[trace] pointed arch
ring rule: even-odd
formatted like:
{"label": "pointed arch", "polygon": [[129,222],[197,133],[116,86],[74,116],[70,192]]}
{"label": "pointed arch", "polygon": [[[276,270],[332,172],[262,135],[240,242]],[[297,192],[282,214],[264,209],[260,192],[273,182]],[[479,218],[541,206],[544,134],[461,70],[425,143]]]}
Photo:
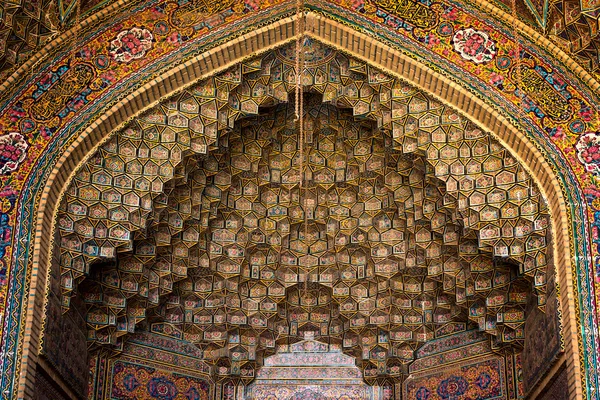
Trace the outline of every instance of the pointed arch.
{"label": "pointed arch", "polygon": [[[557,266],[568,374],[573,396],[582,396],[585,389],[582,384],[593,387],[597,384],[584,376],[587,363],[598,359],[597,343],[594,333],[580,329],[583,324],[593,325],[589,312],[584,314],[581,308],[593,308],[593,293],[579,294],[580,283],[583,267],[590,268],[589,235],[582,194],[569,164],[533,124],[526,121],[518,128],[510,115],[516,113],[515,107],[499,97],[482,98],[474,84],[461,86],[458,82],[463,80],[458,71],[455,76],[441,74],[398,48],[320,14],[309,11],[307,18],[307,34],[350,55],[368,60],[374,66],[413,85],[461,112],[476,124],[493,133],[529,171],[542,189],[550,207],[555,244],[554,261]],[[4,341],[5,350],[16,349],[20,355],[14,365],[5,366],[2,377],[4,386],[9,369],[19,373],[15,388],[19,399],[31,395],[42,325],[43,301],[52,253],[52,238],[58,204],[75,170],[113,132],[133,117],[197,81],[222,71],[248,57],[270,50],[294,39],[296,34],[294,17],[286,17],[212,48],[154,78],[135,90],[124,88],[110,94],[115,103],[108,109],[82,112],[68,129],[62,144],[48,150],[38,163],[39,175],[32,175],[28,182],[31,193],[24,193],[20,205],[20,224],[30,227],[34,236],[31,254],[28,246],[22,242],[23,252],[14,251],[30,269],[13,278],[11,290],[23,297],[23,320],[7,321],[5,336],[10,338],[11,329],[27,334],[15,335],[16,340]],[[27,229],[22,228],[15,238],[20,241],[27,240]],[[20,307],[18,301],[11,307]],[[35,203],[35,208],[26,208]],[[27,296],[22,292],[27,287]]]}

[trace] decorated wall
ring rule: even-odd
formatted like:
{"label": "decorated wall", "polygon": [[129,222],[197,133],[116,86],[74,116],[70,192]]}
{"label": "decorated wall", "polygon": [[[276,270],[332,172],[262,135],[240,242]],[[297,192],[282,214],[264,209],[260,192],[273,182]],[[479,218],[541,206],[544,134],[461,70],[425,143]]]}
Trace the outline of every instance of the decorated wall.
{"label": "decorated wall", "polygon": [[[86,344],[87,338],[87,329],[86,320],[87,308],[81,296],[76,296],[73,300],[73,306],[64,313],[61,303],[62,292],[60,288],[59,268],[52,268],[50,276],[50,282],[47,295],[46,314],[44,330],[44,336],[41,351],[42,356],[50,365],[54,372],[59,374],[67,385],[79,396],[84,398],[87,394],[89,375],[87,371],[89,366],[88,349]],[[55,265],[58,265],[58,256],[55,256]],[[38,376],[40,380],[44,379],[40,372]],[[44,385],[40,382],[40,386]]]}
{"label": "decorated wall", "polygon": [[[534,308],[546,308],[549,242],[547,205],[526,169],[486,132],[423,93],[358,60],[308,37],[302,41],[304,54],[302,62],[290,44],[241,63],[190,88],[141,115],[105,143],[76,174],[59,209],[57,247],[63,308],[69,311],[74,292],[85,302],[89,348],[117,347],[146,320],[154,332],[169,333],[206,349],[205,358],[216,363],[217,376],[252,380],[263,356],[285,343],[293,343],[309,333],[357,358],[368,381],[403,376],[403,367],[413,360],[418,346],[470,321],[488,334],[494,347],[521,348],[524,339],[527,299]],[[297,62],[303,67],[302,87],[294,86]],[[300,136],[295,128],[295,112],[301,117]]]}
{"label": "decorated wall", "polygon": [[[341,352],[341,348],[310,340],[305,340],[292,345],[287,349],[281,347],[276,355],[266,358],[263,366],[258,372],[255,380],[246,391],[245,398],[249,400],[286,400],[309,399],[332,399],[347,398],[359,400],[367,400],[374,399],[374,390],[363,382],[361,370],[356,367],[354,358],[345,355]],[[393,398],[389,395],[384,400]]]}
{"label": "decorated wall", "polygon": [[[42,319],[30,317],[39,312],[46,289],[46,281],[37,282],[48,270],[38,264],[39,249],[50,244],[40,245],[39,233],[51,225],[49,218],[36,234],[36,215],[40,204],[57,203],[58,191],[43,199],[41,193],[59,159],[93,122],[130,93],[205,50],[217,47],[244,33],[294,14],[294,2],[195,2],[149,1],[126,10],[117,18],[102,20],[83,28],[77,44],[51,52],[28,74],[15,75],[2,96],[0,121],[2,154],[1,177],[2,188],[0,292],[3,304],[1,384],[3,398],[9,398],[19,390],[16,378],[29,376],[23,368],[35,368],[35,357],[26,357],[38,347],[37,338],[30,344],[31,332],[38,332],[41,327],[25,330]],[[561,287],[561,302],[573,315],[565,319],[565,325],[575,321],[579,324],[568,332],[572,355],[579,358],[582,396],[594,398],[598,392],[597,316],[595,312],[598,248],[597,240],[598,174],[598,117],[595,81],[548,44],[533,37],[523,36],[515,43],[513,26],[497,20],[496,16],[464,4],[449,2],[411,2],[401,5],[384,2],[339,2],[309,2],[306,9],[371,35],[374,41],[385,43],[453,81],[515,123],[520,122],[523,137],[534,145],[553,169],[560,189],[567,200],[561,215],[568,227],[573,270],[559,270],[559,276],[574,276],[574,285]],[[81,327],[81,317],[74,311],[69,324]],[[50,303],[59,297],[57,291],[51,289]],[[70,165],[62,174],[69,175],[75,165]],[[185,15],[198,15],[196,20],[185,19]],[[531,366],[528,373],[535,375],[536,366]],[[77,311],[76,301],[68,308]]]}
{"label": "decorated wall", "polygon": [[538,384],[546,372],[551,368],[558,358],[563,347],[562,339],[560,333],[560,325],[561,317],[559,314],[556,288],[553,284],[553,289],[549,292],[547,305],[544,310],[538,308],[531,299],[527,307],[530,312],[530,316],[527,320],[524,327],[525,333],[524,349],[520,359],[522,366],[522,382],[525,393],[529,393],[533,387]]}
{"label": "decorated wall", "polygon": [[410,365],[409,370],[410,374],[403,384],[402,399],[428,400],[441,399],[515,399],[524,397],[521,357],[519,353],[509,353],[502,354],[492,351],[488,341],[482,333],[472,330],[452,335],[428,343],[418,350],[415,362]]}
{"label": "decorated wall", "polygon": [[111,399],[209,400],[213,399],[214,391],[214,385],[210,377],[211,367],[202,361],[202,352],[194,346],[188,343],[159,335],[147,333],[140,333],[130,338],[118,355],[103,353],[96,354],[91,358],[89,366],[90,376],[90,382],[88,398],[98,400]]}

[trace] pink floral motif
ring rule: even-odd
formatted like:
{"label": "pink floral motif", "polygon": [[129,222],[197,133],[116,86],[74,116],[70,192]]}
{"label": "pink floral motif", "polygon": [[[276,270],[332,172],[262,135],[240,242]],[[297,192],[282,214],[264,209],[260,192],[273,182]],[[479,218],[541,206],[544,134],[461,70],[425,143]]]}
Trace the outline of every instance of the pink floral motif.
{"label": "pink floral motif", "polygon": [[351,5],[352,9],[355,10],[359,10],[363,8],[364,6],[364,0],[352,0]]}
{"label": "pink floral motif", "polygon": [[25,160],[28,145],[23,136],[20,133],[12,132],[8,134],[0,136],[0,175],[5,175],[18,169],[19,165]]}
{"label": "pink floral motif", "polygon": [[127,63],[135,59],[141,58],[152,48],[153,36],[152,34],[148,29],[135,27],[128,30],[121,31],[114,40],[111,41],[109,52],[115,61]]}
{"label": "pink floral motif", "polygon": [[457,20],[458,16],[458,9],[454,7],[451,7],[445,11],[443,15],[443,18],[446,19],[453,21]]}
{"label": "pink floral motif", "polygon": [[19,193],[10,186],[7,186],[0,190],[0,198],[14,198],[18,197]]}
{"label": "pink floral motif", "polygon": [[244,0],[246,7],[254,11],[259,9],[260,5],[260,1],[258,0]]}
{"label": "pink floral motif", "polygon": [[490,75],[490,83],[495,86],[499,87],[503,85],[504,79],[504,77],[503,76],[496,73],[497,72],[492,72]]}
{"label": "pink floral motif", "polygon": [[578,159],[585,167],[587,171],[595,174],[600,175],[600,132],[588,132],[582,135],[581,135],[576,145]]}
{"label": "pink floral motif", "polygon": [[478,64],[491,61],[497,53],[494,42],[489,38],[488,34],[482,31],[477,31],[471,27],[457,31],[454,35],[452,41],[455,50],[465,59]]}

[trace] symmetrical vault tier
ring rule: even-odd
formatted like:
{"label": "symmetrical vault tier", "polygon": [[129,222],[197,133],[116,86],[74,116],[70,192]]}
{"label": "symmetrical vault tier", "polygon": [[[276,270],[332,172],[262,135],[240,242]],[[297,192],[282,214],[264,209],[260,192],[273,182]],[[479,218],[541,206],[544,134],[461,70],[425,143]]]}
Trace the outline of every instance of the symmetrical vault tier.
{"label": "symmetrical vault tier", "polygon": [[300,144],[295,111],[296,60],[293,46],[282,47],[204,81],[148,111],[118,132],[78,171],[65,196],[58,219],[61,280],[65,309],[75,291],[82,295],[88,307],[89,340],[93,344],[115,344],[145,319],[150,330],[173,335],[197,344],[228,375],[252,377],[256,362],[284,342],[294,342],[309,336],[341,345],[346,352],[360,359],[367,378],[401,374],[418,345],[472,323],[489,333],[495,347],[522,343],[525,304],[533,288],[541,307],[545,301],[549,217],[546,205],[526,171],[494,138],[455,112],[412,87],[356,59],[306,39],[301,69],[306,140]]}

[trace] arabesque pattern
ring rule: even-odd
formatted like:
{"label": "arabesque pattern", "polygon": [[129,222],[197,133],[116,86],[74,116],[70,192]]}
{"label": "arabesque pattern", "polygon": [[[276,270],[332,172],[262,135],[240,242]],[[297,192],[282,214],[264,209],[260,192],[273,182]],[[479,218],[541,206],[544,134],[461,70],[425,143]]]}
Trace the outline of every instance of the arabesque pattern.
{"label": "arabesque pattern", "polygon": [[149,317],[153,329],[199,344],[217,364],[217,374],[253,378],[257,353],[272,353],[277,345],[311,334],[343,345],[345,351],[362,359],[365,378],[402,374],[404,364],[413,360],[414,348],[436,336],[436,330],[468,318],[492,336],[494,345],[522,342],[526,299],[533,286],[540,306],[545,304],[548,218],[546,206],[526,171],[496,140],[449,108],[360,61],[306,39],[301,81],[305,92],[304,119],[307,143],[299,144],[293,107],[296,77],[294,47],[284,47],[248,61],[199,84],[142,115],[107,142],[77,174],[68,191],[59,216],[61,264],[65,308],[78,283],[89,276],[80,291],[88,305],[89,341],[118,344],[119,337],[133,331],[138,322]]}

